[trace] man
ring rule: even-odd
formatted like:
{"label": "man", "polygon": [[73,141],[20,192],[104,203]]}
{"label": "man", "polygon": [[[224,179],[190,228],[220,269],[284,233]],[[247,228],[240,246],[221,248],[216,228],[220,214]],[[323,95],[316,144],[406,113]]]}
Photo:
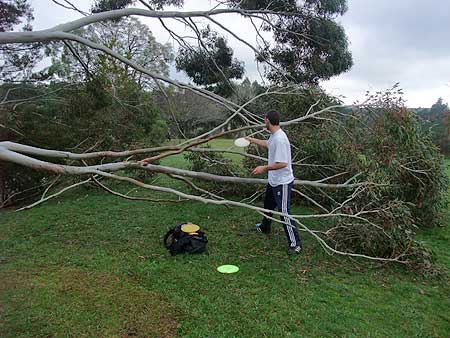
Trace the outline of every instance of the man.
{"label": "man", "polygon": [[[268,165],[256,167],[252,172],[252,175],[259,175],[268,172],[268,183],[266,188],[264,204],[264,209],[275,210],[276,207],[279,212],[290,215],[291,193],[294,179],[291,160],[291,154],[290,143],[286,135],[280,126],[280,113],[273,111],[266,114],[265,119],[266,128],[270,131],[271,135],[267,141],[250,137],[246,137],[248,141],[262,147],[268,148]],[[283,216],[282,219],[285,233],[288,240],[288,254],[293,255],[301,252],[301,240],[295,225],[295,221],[289,217]],[[261,223],[256,224],[257,231],[268,234],[271,232],[271,218],[274,214],[266,214]]]}

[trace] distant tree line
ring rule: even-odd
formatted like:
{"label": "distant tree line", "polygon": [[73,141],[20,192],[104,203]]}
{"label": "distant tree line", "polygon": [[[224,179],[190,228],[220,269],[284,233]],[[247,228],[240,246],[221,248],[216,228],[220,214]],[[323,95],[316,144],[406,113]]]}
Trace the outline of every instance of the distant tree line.
{"label": "distant tree line", "polygon": [[450,110],[448,104],[443,102],[443,98],[439,98],[435,104],[433,104],[431,108],[419,108],[415,109],[418,115],[422,118],[425,125],[431,128],[433,142],[438,146],[439,146],[442,152],[450,156]]}

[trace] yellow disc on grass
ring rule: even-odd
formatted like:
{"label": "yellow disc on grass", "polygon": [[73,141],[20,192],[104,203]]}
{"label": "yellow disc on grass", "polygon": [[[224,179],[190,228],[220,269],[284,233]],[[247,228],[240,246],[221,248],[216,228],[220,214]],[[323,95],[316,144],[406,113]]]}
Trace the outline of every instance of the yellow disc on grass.
{"label": "yellow disc on grass", "polygon": [[181,229],[182,231],[188,233],[192,233],[196,232],[201,228],[198,225],[190,223],[189,223],[181,225]]}

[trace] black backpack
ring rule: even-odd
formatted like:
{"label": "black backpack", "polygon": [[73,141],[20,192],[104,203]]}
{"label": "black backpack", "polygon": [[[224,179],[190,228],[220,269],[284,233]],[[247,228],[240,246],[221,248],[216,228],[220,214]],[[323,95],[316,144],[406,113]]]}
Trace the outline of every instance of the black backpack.
{"label": "black backpack", "polygon": [[172,256],[181,253],[203,253],[206,249],[206,245],[208,242],[207,237],[204,232],[200,231],[193,233],[187,233],[181,230],[182,225],[188,223],[182,223],[177,225],[166,233],[163,239],[163,243],[166,249],[168,249]]}

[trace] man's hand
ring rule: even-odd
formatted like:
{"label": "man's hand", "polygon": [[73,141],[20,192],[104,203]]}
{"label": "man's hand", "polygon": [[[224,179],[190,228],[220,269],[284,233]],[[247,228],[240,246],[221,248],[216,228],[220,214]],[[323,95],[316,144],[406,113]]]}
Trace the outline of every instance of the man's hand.
{"label": "man's hand", "polygon": [[288,164],[283,162],[277,162],[271,165],[261,166],[256,167],[252,172],[252,175],[259,175],[272,170],[277,170],[282,169],[288,166]]}
{"label": "man's hand", "polygon": [[259,166],[257,167],[253,170],[251,174],[255,176],[255,175],[259,175],[264,173],[268,171],[267,166]]}
{"label": "man's hand", "polygon": [[267,148],[268,146],[267,141],[265,140],[255,138],[251,137],[245,137],[245,139],[249,141],[251,144],[255,144],[259,146]]}

